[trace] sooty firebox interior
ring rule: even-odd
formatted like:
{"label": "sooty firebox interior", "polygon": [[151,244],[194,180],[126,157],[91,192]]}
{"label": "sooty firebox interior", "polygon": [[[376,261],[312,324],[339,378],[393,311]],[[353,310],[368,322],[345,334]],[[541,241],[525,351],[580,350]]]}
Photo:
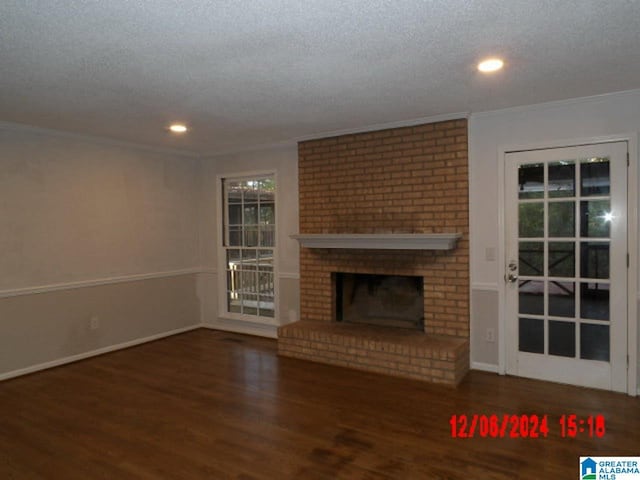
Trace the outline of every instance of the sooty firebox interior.
{"label": "sooty firebox interior", "polygon": [[336,301],[336,320],[341,322],[366,324],[381,326],[424,330],[424,298],[423,277],[414,276],[381,275],[338,272],[334,274]]}

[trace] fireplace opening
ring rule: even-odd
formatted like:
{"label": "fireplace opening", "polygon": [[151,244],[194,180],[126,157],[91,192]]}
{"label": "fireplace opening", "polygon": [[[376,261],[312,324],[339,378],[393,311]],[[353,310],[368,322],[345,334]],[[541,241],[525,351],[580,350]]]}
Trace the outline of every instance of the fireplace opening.
{"label": "fireplace opening", "polygon": [[341,322],[424,330],[424,299],[423,276],[410,276],[359,274],[338,272],[333,275],[335,279],[336,311],[336,320]]}

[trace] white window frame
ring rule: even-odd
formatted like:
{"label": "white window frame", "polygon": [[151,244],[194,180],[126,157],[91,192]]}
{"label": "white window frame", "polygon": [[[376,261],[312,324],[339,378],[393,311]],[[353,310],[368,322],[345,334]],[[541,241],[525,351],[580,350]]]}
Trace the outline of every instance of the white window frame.
{"label": "white window frame", "polygon": [[[279,184],[277,172],[273,170],[261,170],[259,171],[247,171],[233,172],[217,175],[216,183],[217,189],[216,196],[218,205],[217,212],[217,250],[218,266],[217,270],[218,286],[218,316],[223,319],[235,320],[264,325],[279,325],[279,288],[278,261],[279,255],[278,250],[280,242],[280,225]],[[227,305],[227,278],[225,236],[225,226],[228,222],[227,213],[225,208],[226,202],[224,188],[224,181],[241,181],[266,176],[272,176],[276,186],[274,198],[275,206],[275,245],[273,249],[274,306],[274,318],[268,317],[230,312]]]}

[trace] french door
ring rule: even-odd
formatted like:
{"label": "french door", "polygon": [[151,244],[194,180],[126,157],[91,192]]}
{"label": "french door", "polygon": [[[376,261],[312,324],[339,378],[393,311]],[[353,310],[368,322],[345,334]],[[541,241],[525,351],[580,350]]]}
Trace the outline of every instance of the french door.
{"label": "french door", "polygon": [[508,374],[625,392],[627,379],[627,142],[616,142],[593,145],[509,153],[505,155],[506,309],[506,368]]}

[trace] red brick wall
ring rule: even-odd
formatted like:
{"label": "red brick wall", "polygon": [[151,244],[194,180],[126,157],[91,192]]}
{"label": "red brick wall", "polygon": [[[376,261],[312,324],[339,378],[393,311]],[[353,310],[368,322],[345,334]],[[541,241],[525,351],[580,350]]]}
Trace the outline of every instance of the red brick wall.
{"label": "red brick wall", "polygon": [[450,335],[467,338],[469,330],[468,190],[467,120],[457,120],[307,141],[299,144],[300,233],[438,233],[461,232],[463,237],[453,251],[312,250],[303,248],[300,255],[301,287],[301,318],[305,320],[333,321],[335,308],[331,273],[337,271],[381,274],[420,275],[424,277],[425,303],[425,330],[429,333]]}

